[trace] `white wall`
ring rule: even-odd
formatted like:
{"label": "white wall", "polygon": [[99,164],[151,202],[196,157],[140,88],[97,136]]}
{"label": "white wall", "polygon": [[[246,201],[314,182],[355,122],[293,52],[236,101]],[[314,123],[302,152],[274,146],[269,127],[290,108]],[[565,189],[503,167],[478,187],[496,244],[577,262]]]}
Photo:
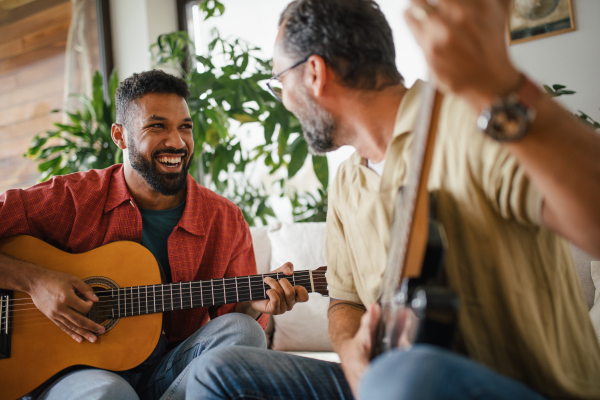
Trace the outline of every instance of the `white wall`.
{"label": "white wall", "polygon": [[148,70],[152,68],[149,50],[150,45],[156,42],[159,35],[172,32],[178,29],[176,0],[110,0],[111,29],[113,46],[114,64],[122,81],[133,74]]}
{"label": "white wall", "polygon": [[571,111],[581,110],[600,122],[600,0],[573,0],[576,30],[575,31],[517,44],[510,46],[510,53],[516,65],[541,84],[552,85],[556,83],[565,85],[570,89],[575,90],[577,94],[570,96],[563,96],[558,99]]}

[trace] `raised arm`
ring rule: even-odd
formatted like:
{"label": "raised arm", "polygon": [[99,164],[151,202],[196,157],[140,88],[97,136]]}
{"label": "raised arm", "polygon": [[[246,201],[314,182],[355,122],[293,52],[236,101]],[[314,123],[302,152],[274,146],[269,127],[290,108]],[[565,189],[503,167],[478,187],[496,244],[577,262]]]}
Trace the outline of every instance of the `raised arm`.
{"label": "raised arm", "polygon": [[[597,205],[600,197],[600,136],[576,118],[545,94],[540,94],[534,104],[537,115],[524,136],[517,141],[505,143],[507,150],[511,152],[526,170],[531,180],[543,194],[542,219],[545,225],[588,252],[600,258],[600,209]],[[408,24],[423,50],[434,80],[444,90],[453,92],[467,100],[477,113],[497,100],[516,90],[521,79],[521,74],[513,65],[508,55],[505,31],[511,0],[474,0],[467,2],[459,0],[439,0],[435,1],[411,0],[412,4],[405,15]]]}

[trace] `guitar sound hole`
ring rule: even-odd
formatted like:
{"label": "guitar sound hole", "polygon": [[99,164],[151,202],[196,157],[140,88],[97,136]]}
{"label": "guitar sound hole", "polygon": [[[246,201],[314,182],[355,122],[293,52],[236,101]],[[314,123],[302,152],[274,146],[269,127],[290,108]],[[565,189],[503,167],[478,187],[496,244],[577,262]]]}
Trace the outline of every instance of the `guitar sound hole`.
{"label": "guitar sound hole", "polygon": [[112,319],[112,315],[111,310],[113,310],[114,302],[112,296],[105,294],[106,289],[102,287],[93,287],[94,291],[97,295],[99,297],[99,301],[94,304],[91,309],[87,315],[88,318],[97,323],[102,325]]}
{"label": "guitar sound hole", "polygon": [[99,299],[99,301],[94,303],[91,310],[86,315],[87,318],[98,324],[102,325],[105,329],[105,333],[115,327],[119,320],[119,318],[113,318],[113,312],[115,301],[112,296],[112,289],[118,289],[119,287],[114,281],[108,278],[96,276],[83,279],[84,282],[93,288]]}

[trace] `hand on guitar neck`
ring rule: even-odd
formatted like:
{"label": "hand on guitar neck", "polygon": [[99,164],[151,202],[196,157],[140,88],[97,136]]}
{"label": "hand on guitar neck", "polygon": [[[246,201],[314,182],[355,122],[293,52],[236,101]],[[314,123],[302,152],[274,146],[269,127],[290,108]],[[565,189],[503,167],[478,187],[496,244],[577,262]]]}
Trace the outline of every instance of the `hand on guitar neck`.
{"label": "hand on guitar neck", "polygon": [[[93,290],[80,279],[74,276],[60,272],[48,270],[34,264],[15,259],[0,253],[0,287],[24,292],[30,295],[36,307],[67,334],[80,343],[85,339],[93,343],[97,340],[96,334],[104,334],[105,328],[83,316],[92,308],[93,303],[99,301]],[[81,297],[75,293],[80,293]]]}
{"label": "hand on guitar neck", "polygon": [[[303,286],[292,286],[288,280],[283,278],[278,281],[270,277],[266,277],[264,281],[271,289],[266,292],[268,299],[251,301],[240,303],[236,306],[236,312],[244,313],[251,316],[256,319],[263,313],[274,315],[282,314],[291,310],[297,302],[304,302],[308,301],[308,292]],[[288,262],[278,269],[271,272],[280,273],[290,277],[293,273],[293,264]]]}

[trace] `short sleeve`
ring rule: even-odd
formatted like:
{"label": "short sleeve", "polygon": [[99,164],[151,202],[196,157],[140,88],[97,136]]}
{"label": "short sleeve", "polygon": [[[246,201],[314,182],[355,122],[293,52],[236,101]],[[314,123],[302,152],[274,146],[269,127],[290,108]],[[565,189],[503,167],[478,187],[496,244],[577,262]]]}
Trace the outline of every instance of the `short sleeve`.
{"label": "short sleeve", "polygon": [[541,226],[541,211],[543,196],[537,188],[530,180],[523,167],[519,165],[516,159],[500,144],[485,138],[481,151],[482,168],[481,183],[484,194],[497,213],[503,218],[509,220],[514,220],[525,226]]}
{"label": "short sleeve", "polygon": [[3,238],[19,234],[30,234],[26,214],[21,194],[22,190],[17,189],[15,190],[10,190],[4,193],[0,194],[0,238]]}
{"label": "short sleeve", "polygon": [[[444,106],[443,110],[448,132],[444,145],[451,147],[447,152],[450,156],[447,161],[454,165],[463,165],[463,160],[452,158],[466,156],[467,167],[474,184],[479,187],[487,203],[489,203],[496,213],[506,220],[513,220],[524,226],[539,226],[541,222],[541,215],[542,195],[529,179],[523,168],[502,144],[492,139],[479,130],[476,124],[477,117],[467,104],[452,96],[448,96],[448,100]],[[452,183],[453,177],[448,177],[448,181]]]}
{"label": "short sleeve", "polygon": [[343,208],[343,204],[340,204],[339,188],[340,172],[336,175],[336,181],[330,188],[328,196],[328,208],[326,224],[326,242],[325,249],[327,264],[327,271],[326,275],[327,279],[329,294],[331,298],[341,300],[351,301],[359,304],[363,304],[359,296],[355,285],[347,243],[344,231],[344,227],[340,214],[340,208]]}

